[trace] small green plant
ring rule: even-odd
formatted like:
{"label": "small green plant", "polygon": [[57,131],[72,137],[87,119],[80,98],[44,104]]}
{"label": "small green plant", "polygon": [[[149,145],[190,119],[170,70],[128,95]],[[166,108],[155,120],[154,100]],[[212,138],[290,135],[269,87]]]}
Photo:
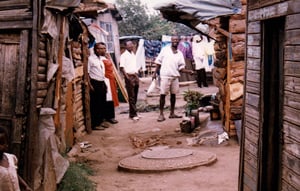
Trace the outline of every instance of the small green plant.
{"label": "small green plant", "polygon": [[184,91],[183,95],[184,99],[187,103],[186,104],[186,112],[189,113],[190,113],[190,111],[194,109],[198,109],[198,108],[200,105],[200,100],[203,95],[203,94],[197,91],[191,90],[186,90],[188,91]]}
{"label": "small green plant", "polygon": [[96,191],[96,187],[95,183],[88,179],[88,175],[93,175],[93,171],[87,164],[83,163],[70,163],[70,165],[64,176],[62,180],[58,185],[57,191]]}

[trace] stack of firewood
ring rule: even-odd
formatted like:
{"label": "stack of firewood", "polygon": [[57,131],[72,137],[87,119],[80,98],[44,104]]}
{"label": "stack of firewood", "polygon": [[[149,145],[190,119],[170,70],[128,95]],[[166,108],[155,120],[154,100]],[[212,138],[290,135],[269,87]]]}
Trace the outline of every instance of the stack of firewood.
{"label": "stack of firewood", "polygon": [[84,95],[83,88],[83,74],[82,53],[82,48],[80,43],[75,41],[74,40],[71,44],[72,50],[71,49],[73,61],[75,68],[75,78],[73,81],[73,120],[75,135],[74,133],[75,138],[81,137],[85,132],[85,121],[84,112],[83,93]]}
{"label": "stack of firewood", "polygon": [[[234,15],[228,18],[223,18],[215,19],[210,22],[214,22],[215,26],[219,27],[227,31],[231,34],[231,38],[227,37],[223,34],[217,33],[215,37],[216,38],[215,49],[216,53],[215,68],[213,73],[214,81],[215,85],[219,88],[218,98],[220,102],[219,105],[219,109],[221,114],[225,129],[230,136],[236,135],[236,131],[234,121],[241,119],[243,99],[244,79],[245,55],[245,30],[246,22],[245,18],[246,6],[246,0],[242,0],[243,7],[242,9],[242,13],[238,15]],[[232,56],[227,53],[232,51]]]}
{"label": "stack of firewood", "polygon": [[43,105],[44,100],[47,94],[48,85],[47,80],[47,66],[48,64],[47,59],[46,44],[46,40],[42,38],[41,37],[39,44],[39,57],[38,62],[37,87],[37,102],[36,106],[37,108],[41,108]]}
{"label": "stack of firewood", "polygon": [[71,49],[72,53],[72,56],[75,68],[76,67],[78,67],[83,65],[82,62],[82,51],[81,44],[78,42],[74,41],[73,40],[71,44],[72,50]]}

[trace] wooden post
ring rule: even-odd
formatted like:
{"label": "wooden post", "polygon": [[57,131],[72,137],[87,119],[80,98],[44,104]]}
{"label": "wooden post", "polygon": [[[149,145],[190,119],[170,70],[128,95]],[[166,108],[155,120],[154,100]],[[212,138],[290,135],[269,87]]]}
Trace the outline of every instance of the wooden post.
{"label": "wooden post", "polygon": [[25,165],[24,178],[32,188],[33,188],[36,181],[35,177],[35,173],[39,159],[38,157],[40,151],[37,145],[39,142],[39,137],[38,114],[36,106],[37,82],[38,55],[39,30],[39,26],[41,15],[41,9],[42,11],[41,5],[42,3],[38,0],[32,0],[32,11],[33,15],[32,20],[33,23],[32,28],[32,32],[31,36],[32,46],[31,50],[32,54],[31,57],[32,61],[31,62],[31,67],[30,72],[31,70],[30,81],[31,85],[30,92],[30,96],[29,100],[30,104],[28,114],[29,112],[29,122],[27,132],[28,132],[27,136],[27,140],[28,148],[25,152],[27,156],[25,156],[27,165]]}
{"label": "wooden post", "polygon": [[71,82],[70,81],[67,85],[66,101],[66,105],[65,128],[64,134],[65,136],[65,140],[67,148],[71,148],[73,146],[74,142],[73,123],[74,125],[73,108],[73,83]]}
{"label": "wooden post", "polygon": [[81,26],[83,30],[83,34],[81,38],[82,45],[83,59],[83,70],[84,76],[83,74],[84,86],[84,104],[85,122],[85,127],[88,134],[92,133],[91,121],[90,108],[90,88],[89,83],[88,66],[88,58],[89,54],[88,45],[88,32],[86,26],[80,21]]}
{"label": "wooden post", "polygon": [[225,130],[226,130],[229,135],[230,133],[230,114],[231,116],[230,107],[230,86],[231,74],[230,72],[232,56],[231,45],[231,33],[230,33],[228,38],[227,39],[227,70],[226,87],[226,94],[225,111]]}
{"label": "wooden post", "polygon": [[54,123],[57,130],[61,125],[60,124],[60,114],[61,96],[61,88],[62,74],[62,70],[64,47],[64,42],[65,44],[64,38],[64,34],[65,28],[64,30],[65,22],[65,18],[63,15],[61,18],[61,22],[59,38],[59,42],[58,59],[58,68],[56,78],[55,96],[56,104],[56,113],[54,117]]}

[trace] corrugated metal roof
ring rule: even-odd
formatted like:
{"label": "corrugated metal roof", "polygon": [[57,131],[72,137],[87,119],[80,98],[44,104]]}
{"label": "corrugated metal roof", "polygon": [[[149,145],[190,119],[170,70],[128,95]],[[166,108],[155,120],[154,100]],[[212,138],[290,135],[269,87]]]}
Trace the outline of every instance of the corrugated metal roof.
{"label": "corrugated metal roof", "polygon": [[170,1],[163,1],[157,2],[154,8],[160,11],[165,19],[170,21],[182,23],[198,31],[200,30],[196,28],[198,24],[217,17],[241,13],[241,8],[242,6],[239,0],[208,0],[177,0],[173,1],[169,0]]}

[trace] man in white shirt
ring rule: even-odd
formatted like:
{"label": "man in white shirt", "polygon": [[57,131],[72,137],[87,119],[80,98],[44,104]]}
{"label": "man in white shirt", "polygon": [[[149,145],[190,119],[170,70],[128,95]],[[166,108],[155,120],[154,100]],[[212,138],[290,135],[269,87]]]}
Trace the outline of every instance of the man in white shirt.
{"label": "man in white shirt", "polygon": [[197,78],[196,79],[198,87],[202,88],[202,84],[204,87],[208,87],[208,85],[206,79],[206,69],[208,65],[208,61],[207,56],[205,51],[205,47],[207,43],[204,41],[203,36],[198,35],[194,35],[192,45],[192,49],[195,65],[195,69],[197,74]]}
{"label": "man in white shirt", "polygon": [[128,96],[129,104],[129,118],[133,119],[134,121],[139,120],[139,118],[137,112],[137,108],[136,106],[139,87],[139,82],[138,73],[139,67],[138,69],[136,55],[134,51],[134,47],[133,42],[129,40],[125,44],[126,48],[125,52],[122,53],[120,57],[120,69],[123,75],[125,80],[125,84]]}
{"label": "man in white shirt", "polygon": [[107,87],[104,80],[105,78],[105,70],[104,65],[100,57],[101,48],[102,49],[106,47],[104,45],[103,47],[100,43],[96,43],[94,47],[94,52],[95,54],[90,55],[88,59],[88,74],[89,72],[91,90],[90,93],[90,105],[91,121],[92,129],[97,130],[103,130],[106,126],[102,124],[104,120],[105,115],[106,95],[107,91]]}
{"label": "man in white shirt", "polygon": [[179,87],[179,82],[180,72],[183,72],[192,74],[195,73],[191,70],[185,69],[185,62],[184,57],[182,52],[177,49],[179,41],[178,36],[172,36],[171,41],[171,46],[163,48],[157,57],[155,61],[156,65],[156,70],[153,75],[153,79],[156,79],[157,72],[160,71],[161,84],[160,89],[160,114],[157,120],[159,123],[165,120],[163,112],[165,101],[166,94],[170,91],[171,95],[170,96],[170,113],[169,118],[181,118],[182,116],[177,115],[174,113],[176,100],[176,93],[178,93]]}

